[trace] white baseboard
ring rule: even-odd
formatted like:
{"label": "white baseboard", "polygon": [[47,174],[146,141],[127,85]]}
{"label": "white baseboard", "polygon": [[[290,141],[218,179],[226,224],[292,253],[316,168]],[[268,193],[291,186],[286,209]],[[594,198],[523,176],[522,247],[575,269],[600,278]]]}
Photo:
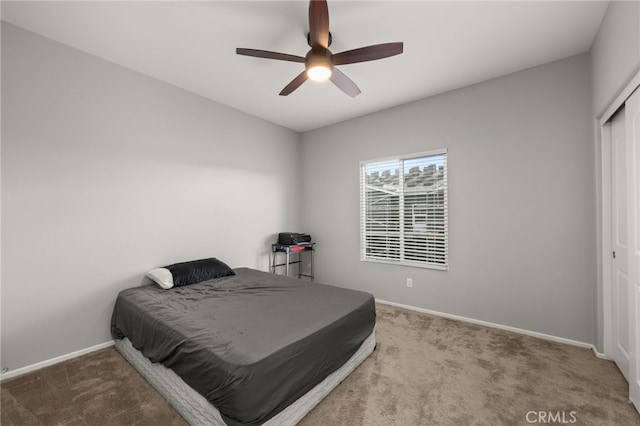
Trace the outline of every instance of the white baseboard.
{"label": "white baseboard", "polygon": [[613,361],[613,358],[603,353],[597,351],[597,350],[594,345],[592,347],[594,354],[596,357],[604,360]]}
{"label": "white baseboard", "polygon": [[31,372],[80,356],[114,345],[114,341],[109,341],[70,353],[66,354],[30,365],[13,370],[9,370],[1,375],[1,380],[3,380],[19,376]]}
{"label": "white baseboard", "polygon": [[[571,345],[586,348],[592,349],[596,357],[607,360],[612,360],[606,355],[598,352],[592,344],[577,341],[546,334],[479,320],[422,308],[402,304],[379,299],[374,299],[379,303],[433,315],[465,322],[504,330],[547,340]],[[109,341],[103,343],[60,356],[7,372],[1,375],[1,380],[7,379],[31,372],[83,355],[114,345],[114,341]]]}
{"label": "white baseboard", "polygon": [[593,345],[593,344],[588,343],[532,331],[513,327],[465,317],[440,312],[408,305],[377,299],[376,302],[388,305],[433,315],[483,326],[500,329],[516,333],[530,336],[560,343],[586,348],[592,349],[596,357],[604,359],[610,359],[604,354],[599,353]]}

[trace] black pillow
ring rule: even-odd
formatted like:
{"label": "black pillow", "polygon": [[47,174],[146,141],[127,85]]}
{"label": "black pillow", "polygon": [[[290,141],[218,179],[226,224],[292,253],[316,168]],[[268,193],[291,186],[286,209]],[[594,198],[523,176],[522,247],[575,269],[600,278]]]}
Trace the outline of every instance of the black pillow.
{"label": "black pillow", "polygon": [[225,263],[215,258],[209,258],[193,261],[178,263],[164,267],[171,272],[173,279],[174,286],[184,286],[226,276],[235,275],[235,272]]}

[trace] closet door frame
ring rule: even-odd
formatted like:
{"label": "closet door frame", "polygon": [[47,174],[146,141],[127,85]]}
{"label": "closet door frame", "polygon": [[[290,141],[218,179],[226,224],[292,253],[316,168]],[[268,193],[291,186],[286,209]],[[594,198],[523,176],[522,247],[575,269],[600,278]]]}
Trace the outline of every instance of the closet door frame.
{"label": "closet door frame", "polygon": [[[612,184],[611,124],[609,121],[635,91],[640,89],[640,70],[624,88],[602,116],[598,119],[597,128],[600,144],[600,204],[601,208],[600,215],[600,235],[599,248],[601,259],[601,266],[599,274],[599,280],[602,284],[601,303],[601,308],[603,323],[602,331],[604,352],[603,357],[611,358],[614,343],[613,332],[613,308],[612,273],[613,269],[612,254],[612,214],[611,210],[612,200],[611,188]],[[630,325],[630,346],[632,346],[633,358],[637,358],[640,354],[635,349],[640,343],[639,329],[635,326],[636,318],[631,318]],[[630,397],[638,409],[640,409],[640,398],[630,393]],[[630,377],[630,380],[638,380],[640,377]],[[633,171],[627,171],[629,177]],[[636,317],[640,312],[635,312]],[[634,202],[630,198],[629,203]],[[638,375],[638,371],[633,372]]]}

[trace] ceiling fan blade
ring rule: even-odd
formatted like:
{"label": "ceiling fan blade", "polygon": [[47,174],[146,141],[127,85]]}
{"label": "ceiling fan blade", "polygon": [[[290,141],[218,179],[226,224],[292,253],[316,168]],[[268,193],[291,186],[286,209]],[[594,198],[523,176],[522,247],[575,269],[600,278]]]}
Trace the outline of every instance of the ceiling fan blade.
{"label": "ceiling fan blade", "polygon": [[352,97],[358,96],[361,92],[357,85],[348,77],[346,75],[336,68],[333,68],[333,71],[330,80],[341,90],[348,95]]}
{"label": "ceiling fan blade", "polygon": [[370,61],[390,57],[403,53],[403,42],[393,42],[369,46],[342,52],[333,55],[333,61],[335,65],[342,65]]}
{"label": "ceiling fan blade", "polygon": [[306,70],[305,70],[297,76],[286,86],[285,86],[279,94],[281,96],[287,96],[299,87],[308,79],[307,75]]}
{"label": "ceiling fan blade", "polygon": [[320,46],[326,49],[329,45],[329,21],[328,8],[326,0],[310,0],[309,9],[309,40],[312,47]]}
{"label": "ceiling fan blade", "polygon": [[281,60],[286,61],[304,63],[306,58],[299,56],[281,53],[262,50],[254,49],[240,48],[236,48],[236,54],[241,55],[270,59]]}

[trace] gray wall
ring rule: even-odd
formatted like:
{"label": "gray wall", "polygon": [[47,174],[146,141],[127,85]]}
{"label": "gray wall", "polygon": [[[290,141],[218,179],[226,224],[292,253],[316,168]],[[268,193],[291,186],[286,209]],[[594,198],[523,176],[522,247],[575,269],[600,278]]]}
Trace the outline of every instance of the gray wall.
{"label": "gray wall", "polygon": [[597,278],[597,288],[594,308],[597,316],[597,323],[595,344],[599,351],[604,350],[603,308],[602,295],[603,291],[601,246],[602,242],[602,207],[601,146],[599,119],[633,77],[640,69],[640,1],[628,2],[613,1],[609,5],[607,11],[591,48],[591,62],[592,76],[591,80],[592,100],[592,110],[594,121],[594,142],[596,179],[594,189],[596,193],[597,231],[597,251],[595,256],[598,273]]}
{"label": "gray wall", "polygon": [[[584,342],[592,342],[594,334],[595,254],[594,165],[590,91],[589,55],[584,54],[304,134],[302,140],[302,166],[305,171],[302,189],[303,226],[318,243],[316,260],[318,281],[369,291],[381,299],[543,333]],[[428,150],[448,148],[449,196],[450,270],[445,272],[426,269],[364,262],[359,261],[359,161]],[[406,277],[413,277],[413,288],[406,288]]]}
{"label": "gray wall", "polygon": [[267,247],[278,230],[300,228],[299,215],[288,206],[299,204],[298,170],[279,166],[297,164],[300,135],[7,24],[2,24],[2,365],[14,369],[108,341],[111,310],[118,291],[142,283],[147,269],[178,261],[215,256],[234,266],[267,267]]}

